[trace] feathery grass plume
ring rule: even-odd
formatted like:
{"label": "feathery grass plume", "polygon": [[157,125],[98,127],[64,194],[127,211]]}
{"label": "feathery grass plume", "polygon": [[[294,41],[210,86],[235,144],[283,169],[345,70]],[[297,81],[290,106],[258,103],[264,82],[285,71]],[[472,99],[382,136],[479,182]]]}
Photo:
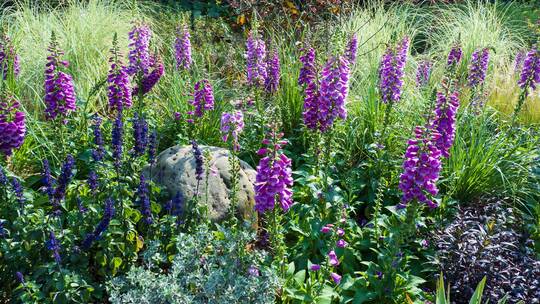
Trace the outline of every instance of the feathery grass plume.
{"label": "feathery grass plume", "polygon": [[214,99],[213,90],[208,80],[204,79],[195,84],[193,98],[189,103],[195,108],[187,113],[190,117],[188,120],[189,123],[194,123],[195,119],[203,116],[205,111],[214,110]]}
{"label": "feathery grass plume", "polygon": [[354,33],[351,37],[346,47],[345,52],[345,56],[351,66],[355,64],[356,60],[358,44],[358,37],[356,33]]}
{"label": "feathery grass plume", "polygon": [[267,77],[267,65],[265,60],[266,56],[266,46],[264,41],[260,39],[258,34],[256,30],[252,30],[249,34],[246,43],[246,56],[247,64],[246,62],[247,74],[247,81],[249,85],[262,87],[264,84]]}
{"label": "feathery grass plume", "polygon": [[282,151],[282,147],[287,143],[280,139],[284,134],[277,134],[272,138],[275,138],[275,142],[265,139],[262,143],[267,146],[259,150],[258,155],[266,155],[258,162],[255,186],[255,210],[261,213],[273,210],[277,201],[280,205],[283,211],[287,211],[293,203],[292,196],[292,187],[293,183],[291,165],[291,161]]}
{"label": "feathery grass plume", "polygon": [[221,119],[220,128],[222,135],[222,141],[227,142],[230,136],[232,136],[233,144],[233,151],[240,151],[240,146],[238,138],[239,134],[243,131],[244,126],[244,122],[243,115],[242,111],[239,110],[232,113],[223,113]]}
{"label": "feathery grass plume", "polygon": [[104,143],[102,134],[101,130],[101,126],[102,120],[99,116],[95,116],[93,120],[92,128],[94,137],[93,140],[95,147],[92,151],[92,157],[95,162],[98,162],[102,160],[105,154]]}
{"label": "feathery grass plume", "polygon": [[24,141],[26,133],[26,127],[25,114],[18,110],[20,106],[19,102],[14,97],[5,92],[0,94],[0,152],[9,157],[13,152],[13,150],[21,147]]}
{"label": "feathery grass plume", "polygon": [[137,191],[136,196],[138,199],[137,203],[141,209],[141,213],[144,218],[144,222],[148,225],[152,224],[153,220],[152,217],[151,206],[150,202],[148,185],[146,181],[144,174],[140,174],[140,182]]}
{"label": "feathery grass plume", "polygon": [[178,27],[176,33],[175,46],[175,53],[176,65],[177,69],[184,68],[182,69],[189,70],[193,62],[192,57],[191,51],[190,33],[186,24]]}
{"label": "feathery grass plume", "polygon": [[302,66],[300,70],[298,81],[298,85],[302,86],[303,85],[308,85],[314,81],[315,81],[317,74],[317,70],[315,60],[315,56],[316,56],[314,48],[310,47],[305,48],[307,49],[303,49],[303,53],[300,57],[300,61],[302,62]]}
{"label": "feathery grass plume", "polygon": [[67,123],[66,118],[69,113],[76,110],[76,100],[72,76],[64,72],[64,69],[68,67],[69,63],[61,58],[64,53],[59,48],[55,33],[52,31],[50,44],[48,49],[49,53],[48,60],[45,71],[45,84],[44,82],[45,95],[44,99],[46,106],[45,113],[47,119],[54,120],[58,117],[63,118],[63,123]]}
{"label": "feathery grass plume", "polygon": [[403,165],[403,172],[400,176],[399,187],[403,194],[400,203],[397,207],[404,208],[410,202],[414,200],[425,204],[431,208],[437,207],[437,203],[433,201],[432,197],[437,195],[438,189],[436,184],[438,180],[441,169],[440,152],[435,143],[440,136],[436,131],[420,127],[416,127],[415,132],[415,139],[409,139]]}
{"label": "feathery grass plume", "polygon": [[280,64],[278,52],[274,48],[273,52],[269,52],[266,59],[266,76],[264,82],[264,87],[267,93],[275,93],[278,89],[280,81]]}
{"label": "feathery grass plume", "polygon": [[111,48],[110,67],[109,73],[107,78],[109,106],[112,110],[121,111],[125,108],[130,108],[132,105],[132,96],[129,77],[128,70],[123,64],[121,59],[121,55],[118,49],[117,33],[115,33],[113,40],[113,47]]}
{"label": "feathery grass plume", "polygon": [[450,157],[449,151],[454,141],[456,125],[455,127],[457,111],[459,107],[459,93],[457,92],[451,93],[450,95],[446,95],[440,92],[437,92],[435,113],[435,117],[431,127],[441,135],[434,140],[435,144],[440,151],[442,156],[446,158]]}
{"label": "feathery grass plume", "polygon": [[10,38],[4,33],[0,33],[0,75],[2,79],[7,80],[9,73],[13,73],[13,76],[18,77],[20,72],[20,56],[16,53]]}
{"label": "feathery grass plume", "polygon": [[94,241],[98,240],[102,235],[104,231],[108,228],[111,221],[115,214],[114,201],[112,198],[108,198],[105,202],[105,204],[102,218],[98,224],[95,228],[93,232],[86,235],[82,243],[82,249],[87,250],[90,248]]}
{"label": "feathery grass plume", "polygon": [[139,74],[146,75],[149,73],[149,69],[152,65],[150,53],[150,41],[152,34],[150,28],[147,24],[141,23],[134,23],[132,30],[128,33],[129,42],[129,46],[130,50],[128,55],[129,63],[127,70],[128,74],[131,75]]}
{"label": "feathery grass plume", "polygon": [[49,234],[49,238],[45,245],[48,250],[52,252],[54,258],[57,264],[61,264],[61,257],[60,252],[61,248],[60,243],[56,237],[53,231],[51,230]]}

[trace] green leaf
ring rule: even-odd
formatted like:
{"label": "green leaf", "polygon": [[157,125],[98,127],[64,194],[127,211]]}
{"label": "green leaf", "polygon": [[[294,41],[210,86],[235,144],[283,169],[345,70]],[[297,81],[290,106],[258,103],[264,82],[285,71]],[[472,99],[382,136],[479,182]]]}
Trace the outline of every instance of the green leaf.
{"label": "green leaf", "polygon": [[478,285],[474,293],[469,302],[469,304],[481,304],[482,295],[486,282],[486,277],[484,277],[480,283]]}

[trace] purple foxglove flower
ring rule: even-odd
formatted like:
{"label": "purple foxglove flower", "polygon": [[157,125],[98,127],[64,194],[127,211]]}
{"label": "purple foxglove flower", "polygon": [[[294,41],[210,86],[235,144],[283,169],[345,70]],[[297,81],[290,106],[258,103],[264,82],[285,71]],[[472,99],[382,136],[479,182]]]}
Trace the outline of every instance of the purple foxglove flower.
{"label": "purple foxglove flower", "polygon": [[267,59],[266,63],[267,69],[265,81],[265,88],[266,92],[271,93],[275,93],[278,89],[280,81],[280,63],[278,53],[275,49],[273,53],[269,53]]}
{"label": "purple foxglove flower", "polygon": [[332,266],[338,266],[340,264],[336,254],[334,250],[333,250],[328,253],[329,263]]}
{"label": "purple foxglove flower", "polygon": [[428,85],[431,74],[432,64],[433,66],[432,62],[428,61],[421,61],[418,65],[418,66],[416,74],[416,81],[417,87],[421,87],[419,88],[425,87]]}
{"label": "purple foxglove flower", "polygon": [[61,262],[60,249],[61,251],[60,243],[57,239],[53,231],[50,231],[49,238],[49,239],[46,243],[46,248],[51,251],[55,260],[57,264],[60,264]]}
{"label": "purple foxglove flower", "polygon": [[190,35],[187,25],[182,26],[184,27],[178,27],[176,33],[175,45],[176,65],[177,69],[183,68],[184,69],[189,70],[191,66],[192,62],[191,48]]}
{"label": "purple foxglove flower", "polygon": [[310,271],[319,271],[321,267],[319,264],[314,264],[310,266]]}
{"label": "purple foxglove flower", "polygon": [[473,52],[471,62],[469,66],[468,86],[472,88],[476,88],[483,85],[485,80],[489,62],[489,48],[484,48],[482,49],[478,49]]}
{"label": "purple foxglove flower", "polygon": [[192,142],[192,147],[195,160],[195,169],[196,178],[198,181],[202,181],[204,172],[204,167],[203,169],[204,162],[201,149],[199,148],[198,144],[194,139]]}
{"label": "purple foxglove flower", "polygon": [[350,72],[348,60],[343,57],[333,58],[330,59],[322,70],[319,91],[317,121],[318,119],[318,127],[321,132],[325,132],[331,128],[336,118],[346,119],[347,115],[346,104],[346,99],[348,95],[349,77]]}
{"label": "purple foxglove flower", "polygon": [[112,132],[112,138],[111,142],[113,153],[113,158],[115,162],[115,167],[119,167],[122,159],[123,147],[123,129],[122,112],[118,112],[117,116],[114,122]]}
{"label": "purple foxglove flower", "polygon": [[440,151],[442,156],[446,158],[449,158],[449,151],[454,141],[455,135],[455,126],[457,111],[459,107],[459,100],[457,92],[450,94],[450,96],[446,96],[438,91],[437,96],[437,100],[435,112],[435,117],[432,126],[440,135],[434,142],[436,146]]}
{"label": "purple foxglove flower", "polygon": [[21,205],[24,203],[23,190],[23,189],[20,183],[17,178],[13,177],[11,181],[11,184],[13,192],[14,193],[18,203]]}
{"label": "purple foxglove flower", "polygon": [[[164,73],[164,65],[160,57],[156,56],[151,56],[151,63],[152,71],[145,74],[143,76],[141,84],[142,89],[141,92],[144,95],[151,91],[152,89],[157,83]],[[139,88],[135,87],[132,94],[137,96],[139,93]]]}
{"label": "purple foxglove flower", "polygon": [[308,83],[305,92],[305,96],[303,108],[303,117],[304,123],[308,129],[313,130],[319,130],[319,89],[317,83],[313,80]]}
{"label": "purple foxglove flower", "polygon": [[401,43],[394,48],[388,47],[381,60],[379,71],[379,87],[382,103],[395,103],[400,101],[401,97],[404,73],[404,69],[407,59],[407,53],[409,45],[409,41],[408,37],[404,37]]}
{"label": "purple foxglove flower", "polygon": [[418,126],[415,131],[416,138],[409,140],[403,164],[403,172],[400,177],[399,187],[403,194],[399,208],[405,207],[407,203],[413,200],[423,203],[432,208],[438,207],[429,196],[437,196],[438,190],[436,184],[439,178],[439,174],[441,169],[440,152],[435,143],[440,134],[432,130],[425,130]]}
{"label": "purple foxglove flower", "polygon": [[534,46],[527,54],[524,60],[520,78],[518,83],[521,89],[525,90],[525,94],[528,94],[527,89],[535,90],[537,85],[540,84],[540,50]]}
{"label": "purple foxglove flower", "polygon": [[148,125],[146,121],[143,116],[140,116],[135,112],[133,122],[133,131],[134,145],[133,149],[135,156],[139,156],[143,155],[146,151],[147,146],[148,142]]}
{"label": "purple foxglove flower", "polygon": [[337,231],[338,236],[340,236],[340,237],[345,235],[345,231],[341,228],[338,228]]}
{"label": "purple foxglove flower", "polygon": [[48,61],[46,65],[45,74],[45,84],[44,82],[45,94],[44,100],[46,107],[45,111],[47,119],[53,120],[60,116],[65,122],[65,117],[71,112],[76,111],[76,99],[72,77],[62,70],[69,65],[67,61],[61,60],[61,56],[64,54],[58,47],[58,46],[54,32],[51,38],[51,43],[48,49],[50,54],[47,58]]}
{"label": "purple foxglove flower", "polygon": [[298,81],[298,85],[308,85],[316,80],[317,70],[315,64],[315,50],[310,47],[303,51],[305,52],[300,56],[300,60],[303,64],[300,70]]}
{"label": "purple foxglove flower", "polygon": [[141,209],[141,214],[143,215],[145,223],[148,225],[152,224],[153,220],[152,218],[151,205],[149,195],[148,185],[145,178],[144,174],[140,174],[140,182],[136,195],[138,198],[138,202],[137,202]]}
{"label": "purple foxglove flower", "polygon": [[520,52],[519,50],[515,57],[514,64],[514,72],[516,73],[520,73],[525,59],[525,52],[521,50]]}
{"label": "purple foxglove flower", "polygon": [[194,118],[198,118],[202,117],[205,111],[212,110],[214,109],[214,99],[213,90],[208,80],[204,79],[195,84],[193,98],[190,102],[194,109],[194,110],[187,113],[192,117],[188,122],[193,123],[194,122]]}
{"label": "purple foxglove flower", "polygon": [[129,46],[130,50],[128,56],[129,61],[129,65],[127,71],[129,75],[134,75],[139,73],[145,75],[149,74],[149,69],[151,65],[151,61],[149,49],[150,47],[150,41],[152,33],[148,25],[144,24],[135,24],[131,31],[128,33],[129,39]]}
{"label": "purple foxglove flower", "polygon": [[0,153],[1,153],[7,156],[11,155],[13,150],[19,148],[23,144],[26,133],[25,116],[23,112],[18,111],[20,104],[14,97],[7,95],[0,95]]}
{"label": "purple foxglove flower", "polygon": [[268,145],[266,151],[267,155],[260,160],[257,169],[255,188],[255,210],[261,213],[274,209],[276,199],[280,204],[281,208],[286,212],[293,203],[292,196],[292,187],[293,183],[291,165],[291,161],[286,155],[281,152],[281,143],[271,144],[265,140],[264,142]]}
{"label": "purple foxglove flower", "polygon": [[155,162],[157,145],[157,131],[155,130],[149,135],[148,142],[148,158],[149,162],[153,164]]}
{"label": "purple foxglove flower", "polygon": [[53,199],[54,193],[54,188],[53,186],[55,182],[51,175],[50,166],[48,160],[44,160],[43,163],[42,184],[43,182],[45,192],[48,196],[50,201],[54,200]]}
{"label": "purple foxglove flower", "polygon": [[341,281],[342,277],[338,274],[332,272],[330,275],[335,284],[338,284],[339,285]]}
{"label": "purple foxglove flower", "polygon": [[233,151],[239,151],[240,147],[238,138],[239,134],[243,131],[244,125],[243,115],[242,111],[236,111],[232,113],[223,113],[221,120],[221,127],[220,129],[223,136],[222,138],[224,142],[227,142],[230,135],[232,135],[233,143]]}
{"label": "purple foxglove flower", "polygon": [[181,192],[178,191],[168,203],[166,207],[167,212],[170,214],[179,218],[183,213],[184,205],[184,199],[182,196]]}
{"label": "purple foxglove flower", "polygon": [[12,43],[10,39],[7,35],[3,34],[0,37],[0,78],[5,80],[12,71],[14,77],[18,77],[20,70],[20,59],[18,54],[16,54],[15,50]]}
{"label": "purple foxglove flower", "polygon": [[454,45],[456,46],[453,46],[448,55],[447,62],[447,66],[449,67],[453,67],[457,66],[461,62],[462,56],[463,51],[459,45]]}
{"label": "purple foxglove flower", "polygon": [[266,58],[266,46],[263,40],[258,38],[257,33],[251,32],[248,37],[246,44],[247,73],[247,80],[248,84],[255,86],[263,86],[264,82],[267,77],[267,70],[265,58]]}
{"label": "purple foxglove flower", "polygon": [[92,150],[92,157],[94,161],[98,162],[102,160],[105,154],[104,143],[102,134],[101,129],[101,125],[102,121],[100,117],[96,116],[93,121],[94,121],[93,125],[92,126],[94,138],[94,143],[96,147],[96,148]]}
{"label": "purple foxglove flower", "polygon": [[91,246],[94,241],[99,239],[104,231],[107,229],[115,213],[114,202],[110,197],[105,201],[104,212],[102,218],[92,233],[87,234],[85,238],[82,243],[82,248],[87,251]]}
{"label": "purple foxglove flower", "polygon": [[345,248],[348,244],[345,240],[341,239],[337,241],[336,246],[340,248]]}
{"label": "purple foxglove flower", "polygon": [[96,194],[99,187],[98,175],[97,174],[95,171],[90,171],[88,175],[87,182],[89,188],[94,195]]}
{"label": "purple foxglove flower", "polygon": [[346,47],[345,52],[345,56],[350,64],[351,66],[355,64],[356,60],[358,43],[358,38],[355,32],[351,37]]}
{"label": "purple foxglove flower", "polygon": [[111,50],[111,58],[108,60],[111,64],[107,79],[108,87],[108,92],[109,106],[112,110],[121,111],[126,108],[130,108],[132,105],[132,96],[131,87],[128,70],[123,64],[121,60],[121,55],[118,49],[116,35],[113,41],[113,47]]}

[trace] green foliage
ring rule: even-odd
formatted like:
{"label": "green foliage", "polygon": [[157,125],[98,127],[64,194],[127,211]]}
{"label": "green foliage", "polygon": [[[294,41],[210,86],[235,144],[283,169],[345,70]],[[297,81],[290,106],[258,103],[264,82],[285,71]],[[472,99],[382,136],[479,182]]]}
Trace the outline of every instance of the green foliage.
{"label": "green foliage", "polygon": [[[134,267],[124,276],[118,277],[107,283],[111,303],[274,303],[274,292],[279,286],[278,279],[273,269],[264,266],[265,256],[258,251],[245,252],[244,246],[253,239],[254,234],[243,231],[234,231],[224,228],[220,228],[216,231],[211,231],[205,226],[196,227],[190,234],[181,233],[176,236],[176,241],[177,254],[169,257],[163,255],[158,249],[164,245],[157,243],[152,243],[148,249],[150,253],[145,258],[144,267]],[[157,267],[162,263],[166,263],[168,258],[172,260],[172,265],[166,272]]]}

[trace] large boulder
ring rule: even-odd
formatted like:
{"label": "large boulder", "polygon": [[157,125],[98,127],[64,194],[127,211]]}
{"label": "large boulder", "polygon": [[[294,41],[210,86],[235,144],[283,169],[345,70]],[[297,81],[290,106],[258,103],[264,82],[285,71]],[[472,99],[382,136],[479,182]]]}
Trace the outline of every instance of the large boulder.
{"label": "large boulder", "polygon": [[[178,191],[186,201],[194,197],[198,183],[195,172],[196,166],[192,146],[173,146],[160,153],[153,166],[146,168],[147,174],[159,185],[166,188],[171,195],[175,195]],[[227,217],[230,206],[230,194],[232,185],[229,159],[232,154],[226,149],[203,145],[199,146],[204,155],[207,150],[210,156],[210,171],[208,175],[208,193],[206,184],[206,172],[204,172],[203,180],[199,183],[199,195],[201,204],[208,204],[208,213],[210,220],[215,222],[220,221]],[[237,195],[238,201],[236,208],[237,216],[250,221],[256,226],[256,213],[254,209],[254,186],[256,171],[244,161],[240,160],[239,182]],[[209,196],[206,200],[206,192]]]}

